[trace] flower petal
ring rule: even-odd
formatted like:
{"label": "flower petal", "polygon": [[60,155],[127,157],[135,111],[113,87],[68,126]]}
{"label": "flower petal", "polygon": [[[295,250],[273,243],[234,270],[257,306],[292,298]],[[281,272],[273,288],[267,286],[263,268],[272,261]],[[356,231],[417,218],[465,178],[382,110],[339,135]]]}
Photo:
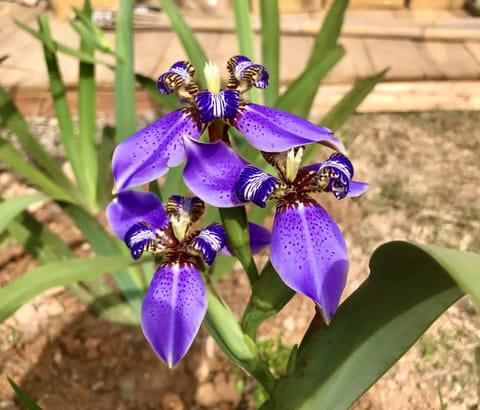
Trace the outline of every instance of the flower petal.
{"label": "flower petal", "polygon": [[185,138],[185,144],[187,152],[187,162],[183,174],[184,180],[188,188],[197,196],[207,203],[214,206],[221,207],[230,207],[242,204],[236,193],[235,188],[238,178],[246,163],[246,161],[236,154],[234,150],[230,148],[221,141],[214,143],[204,143],[196,141],[190,138]]}
{"label": "flower petal", "polygon": [[192,263],[184,263],[175,262],[162,264],[155,274],[143,301],[142,310],[142,329],[147,339],[156,353],[172,368],[186,353],[190,347],[198,331],[206,312],[207,306],[206,290],[199,271]]}
{"label": "flower petal", "polygon": [[202,229],[198,235],[193,239],[192,244],[193,249],[199,251],[202,255],[204,260],[208,265],[212,264],[215,258],[217,253],[224,247],[227,241],[227,236],[223,226],[217,223],[214,223]]}
{"label": "flower petal", "polygon": [[135,191],[125,191],[119,193],[116,199],[111,202],[107,208],[106,214],[110,226],[117,236],[123,240],[128,230],[137,223],[145,222],[150,226],[153,231],[165,227],[168,223],[168,217],[164,209],[162,204],[155,194],[149,192]]}
{"label": "flower petal", "polygon": [[370,184],[368,183],[357,181],[352,180],[350,183],[349,191],[347,195],[351,197],[357,197],[361,195],[366,192],[369,187]]}
{"label": "flower petal", "polygon": [[137,132],[116,147],[113,157],[113,171],[117,191],[121,191],[129,187],[141,185],[151,181],[165,174],[169,167],[175,167],[185,160],[185,150],[183,144],[183,136],[188,135],[193,138],[198,138],[200,134],[200,127],[187,109],[180,109],[170,113],[153,123]]}
{"label": "flower petal", "polygon": [[242,171],[238,179],[236,187],[237,196],[243,201],[246,202],[250,201],[263,208],[265,208],[267,201],[277,185],[277,178],[268,174],[262,170],[248,164]]}
{"label": "flower petal", "polygon": [[[252,222],[248,222],[248,226],[250,245],[250,249],[252,254],[256,254],[263,250],[267,246],[271,243],[271,234],[269,230],[261,225]],[[233,254],[226,243],[225,246],[221,249],[220,253],[227,255],[232,256]]]}
{"label": "flower petal", "polygon": [[275,217],[272,231],[271,262],[284,282],[292,289],[313,299],[322,309],[328,322],[338,307],[341,294],[345,286],[348,268],[347,249],[341,232],[336,224],[322,207],[312,200],[308,200],[299,204],[278,208]]}
{"label": "flower petal", "polygon": [[223,90],[218,93],[214,93],[209,91],[200,91],[195,97],[195,101],[200,114],[200,119],[202,123],[208,123],[216,119],[227,119],[234,118],[238,113],[240,96],[238,92],[234,90]]}
{"label": "flower petal", "polygon": [[131,251],[131,255],[133,259],[137,260],[142,256],[143,252],[150,249],[155,251],[156,245],[156,236],[155,234],[149,225],[143,222],[135,224],[129,229],[125,235],[124,240],[128,247]]}
{"label": "flower petal", "polygon": [[343,199],[348,193],[350,188],[350,184],[354,171],[352,163],[345,155],[338,153],[334,153],[319,167],[319,181],[324,191],[331,192],[333,193],[336,199]]}
{"label": "flower petal", "polygon": [[286,151],[292,148],[318,142],[340,152],[346,151],[343,145],[337,138],[333,137],[333,132],[327,128],[315,125],[304,119],[295,115],[272,108],[251,103],[248,103],[243,106],[238,116],[231,122],[233,126],[243,133],[252,146],[262,151],[269,152],[279,152]]}

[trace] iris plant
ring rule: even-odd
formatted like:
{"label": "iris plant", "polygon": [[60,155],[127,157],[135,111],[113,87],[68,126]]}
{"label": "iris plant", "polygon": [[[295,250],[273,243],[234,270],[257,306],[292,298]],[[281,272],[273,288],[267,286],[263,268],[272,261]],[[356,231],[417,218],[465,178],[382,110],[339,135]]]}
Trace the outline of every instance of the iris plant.
{"label": "iris plant", "polygon": [[142,328],[147,339],[155,351],[170,367],[174,365],[185,355],[198,331],[207,309],[206,289],[201,274],[205,264],[212,264],[218,251],[222,249],[226,242],[226,235],[222,226],[215,222],[200,230],[193,230],[194,223],[203,215],[204,203],[198,198],[186,198],[172,195],[165,207],[152,192],[125,191],[118,194],[117,199],[108,206],[107,215],[110,225],[115,232],[129,246],[133,259],[138,259],[145,250],[156,256],[162,256],[162,261],[152,280],[142,305]]}
{"label": "iris plant", "polygon": [[[185,183],[195,194],[211,205],[222,207],[236,206],[250,201],[264,208],[267,200],[276,200],[276,211],[272,231],[272,238],[270,254],[271,262],[284,282],[292,289],[311,298],[319,305],[327,323],[338,307],[340,297],[345,285],[348,268],[347,248],[340,229],[328,214],[310,194],[317,192],[331,192],[338,200],[348,196],[358,196],[367,189],[368,184],[351,180],[354,172],[350,159],[340,153],[334,153],[324,162],[301,167],[300,163],[304,147],[295,148],[283,153],[275,154],[264,153],[264,157],[277,171],[278,177],[273,176],[249,164],[221,141],[215,144],[206,144],[190,139],[186,139],[188,158],[184,174]],[[210,166],[211,158],[216,158],[216,168]]]}
{"label": "iris plant", "polygon": [[230,144],[227,131],[230,126],[239,130],[253,147],[264,152],[281,152],[299,146],[318,142],[341,152],[345,149],[341,142],[333,136],[331,131],[326,128],[315,125],[300,117],[273,108],[246,102],[245,93],[253,87],[264,88],[268,85],[268,71],[261,65],[252,63],[249,59],[243,56],[234,56],[227,63],[229,78],[225,89],[221,89],[221,84],[218,67],[212,64],[207,63],[205,70],[207,89],[202,91],[196,78],[195,69],[191,64],[185,61],[179,61],[157,79],[158,90],[163,94],[175,93],[186,106],[168,114],[131,136],[116,148],[113,158],[113,171],[117,191],[149,182],[165,174],[169,167],[174,167],[185,161],[186,155],[183,140],[184,135],[197,140],[206,129],[211,143],[220,140]]}

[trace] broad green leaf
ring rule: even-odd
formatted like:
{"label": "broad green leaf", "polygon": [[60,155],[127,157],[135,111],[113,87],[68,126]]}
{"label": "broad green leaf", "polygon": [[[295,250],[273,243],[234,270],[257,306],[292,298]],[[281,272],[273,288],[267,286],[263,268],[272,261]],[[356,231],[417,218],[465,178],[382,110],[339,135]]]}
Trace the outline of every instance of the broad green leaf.
{"label": "broad green leaf", "polygon": [[16,135],[19,142],[30,158],[43,170],[48,173],[50,177],[67,190],[72,190],[71,182],[68,179],[57,162],[43,147],[33,136],[30,131],[25,119],[4,88],[0,86],[0,124],[2,124]]}
{"label": "broad green leaf", "polygon": [[296,358],[294,371],[286,376],[277,384],[271,400],[264,408],[287,409],[347,409],[382,375],[397,361],[441,314],[463,294],[454,279],[474,295],[478,295],[478,278],[480,274],[480,255],[427,245],[418,245],[397,241],[382,245],[372,255],[370,263],[371,275],[340,307],[329,326],[321,329],[303,342]]}
{"label": "broad green leaf", "polygon": [[261,31],[262,39],[262,64],[269,70],[269,85],[264,91],[265,104],[272,107],[278,97],[280,82],[279,74],[280,70],[280,20],[279,15],[278,0],[260,0]]}
{"label": "broad green leaf", "polygon": [[109,203],[112,198],[113,182],[113,177],[111,167],[111,161],[114,150],[116,146],[115,135],[115,128],[107,125],[102,129],[101,142],[98,153],[98,164],[97,197],[99,202],[99,206],[104,209],[107,204]]}
{"label": "broad green leaf", "polygon": [[39,201],[47,199],[44,195],[39,194],[37,195],[25,195],[19,196],[0,202],[0,232],[4,230],[8,226],[12,220],[25,210],[28,206]]}
{"label": "broad green leaf", "polygon": [[285,93],[280,96],[276,103],[276,107],[282,110],[293,113],[302,117],[307,117],[309,113],[313,99],[312,94],[314,96],[323,78],[338,62],[344,54],[344,50],[342,46],[339,45],[327,50],[323,56],[324,57],[315,64],[309,65],[287,90]]}
{"label": "broad green leaf", "polygon": [[115,68],[115,107],[117,138],[119,143],[124,140],[135,132],[137,127],[134,63],[133,40],[133,0],[120,0],[118,8],[116,26],[116,47],[117,58]]}
{"label": "broad green leaf", "polygon": [[219,208],[219,212],[222,220],[222,224],[224,227],[228,237],[228,246],[239,260],[247,274],[251,284],[255,283],[259,277],[257,269],[251,253],[248,226],[248,222],[245,207],[224,208]]}
{"label": "broad green leaf", "polygon": [[[237,39],[238,39],[240,54],[246,56],[255,62],[255,59],[253,45],[253,34],[250,19],[250,9],[249,2],[242,0],[233,0],[233,6],[235,21]],[[257,89],[254,88],[249,91],[249,99],[257,104],[259,95]]]}
{"label": "broad green leaf", "polygon": [[11,143],[0,137],[0,161],[8,166],[13,170],[28,180],[28,182],[35,186],[54,199],[70,202],[77,202],[77,195],[75,197],[66,190],[51,179],[36,167],[24,159],[20,153],[15,149]]}
{"label": "broad green leaf", "polygon": [[89,258],[73,258],[43,265],[31,271],[26,273],[8,284],[0,288],[0,323],[4,320],[23,304],[42,292],[52,287],[56,286],[65,285],[79,281],[91,279],[95,278],[109,271],[123,269],[133,262],[130,257],[117,255],[108,257],[100,256]]}
{"label": "broad green leaf", "polygon": [[[96,144],[96,95],[95,72],[95,65],[79,61],[79,68],[78,98],[79,132],[78,140],[80,159],[85,177],[85,195],[90,210],[95,211],[98,209],[97,200],[98,160]],[[82,37],[80,45],[80,51],[93,57],[94,55],[94,48]],[[86,0],[84,4],[84,12],[87,17],[91,17],[91,10],[90,1]]]}
{"label": "broad green leaf", "polygon": [[[52,41],[49,23],[46,15],[39,15],[38,20],[40,31],[45,35],[45,41],[43,44],[44,56],[47,67],[50,86],[50,90],[65,152],[72,169],[81,192],[85,194],[88,192],[88,183],[81,159],[81,155],[77,138],[74,129],[73,120],[66,95],[66,91],[58,63],[56,53],[51,51],[51,45]],[[88,204],[88,200],[83,201]]]}
{"label": "broad green leaf", "polygon": [[322,126],[329,128],[334,131],[337,131],[355,111],[356,109],[364,99],[372,90],[378,82],[382,80],[388,69],[386,69],[372,76],[363,79],[357,82],[347,94],[322,118],[321,122]]}
{"label": "broad green leaf", "polygon": [[41,408],[27,393],[14,382],[11,378],[7,377],[9,383],[17,396],[24,406],[29,410],[41,410]]}
{"label": "broad green leaf", "polygon": [[160,8],[167,14],[173,29],[176,33],[190,61],[195,67],[197,71],[197,76],[201,84],[205,87],[205,81],[203,71],[204,65],[208,59],[203,49],[192,31],[183,18],[174,0],[159,0]]}

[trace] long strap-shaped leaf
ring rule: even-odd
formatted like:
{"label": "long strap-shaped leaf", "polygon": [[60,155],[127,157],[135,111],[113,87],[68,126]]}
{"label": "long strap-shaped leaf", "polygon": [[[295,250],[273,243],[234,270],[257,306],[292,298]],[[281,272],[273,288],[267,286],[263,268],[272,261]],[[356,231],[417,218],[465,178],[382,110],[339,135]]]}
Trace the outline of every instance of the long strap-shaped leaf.
{"label": "long strap-shaped leaf", "polygon": [[0,202],[0,232],[6,228],[14,218],[15,218],[25,210],[30,205],[39,201],[47,199],[44,195],[36,194],[38,195],[25,195],[19,196]]}
{"label": "long strap-shaped leaf", "polygon": [[19,399],[25,407],[29,410],[42,410],[40,406],[21,388],[11,379],[7,377],[9,383]]}
{"label": "long strap-shaped leaf", "polygon": [[4,320],[23,304],[43,291],[55,286],[65,285],[79,281],[92,279],[112,270],[118,270],[126,267],[133,262],[129,256],[117,256],[110,257],[100,256],[89,258],[74,258],[43,265],[21,276],[0,289],[0,322]]}
{"label": "long strap-shaped leaf", "polygon": [[173,29],[176,33],[190,61],[197,69],[197,76],[203,86],[205,86],[203,71],[204,64],[207,60],[207,57],[203,49],[191,29],[187,24],[181,14],[178,8],[173,0],[159,0],[160,6],[167,15],[169,19]]}
{"label": "long strap-shaped leaf", "polygon": [[320,330],[300,346],[293,371],[277,384],[271,401],[263,409],[347,409],[383,374],[395,363],[426,330],[434,320],[463,294],[453,279],[457,280],[466,290],[471,291],[478,303],[480,267],[480,255],[427,245],[416,245],[405,242],[390,242],[379,247],[372,256],[370,263],[371,274],[361,287],[350,296],[340,307],[329,326]]}
{"label": "long strap-shaped leaf", "polygon": [[116,29],[116,47],[117,59],[115,69],[115,107],[117,138],[118,142],[121,142],[136,131],[136,105],[133,48],[133,0],[120,0],[117,16]]}

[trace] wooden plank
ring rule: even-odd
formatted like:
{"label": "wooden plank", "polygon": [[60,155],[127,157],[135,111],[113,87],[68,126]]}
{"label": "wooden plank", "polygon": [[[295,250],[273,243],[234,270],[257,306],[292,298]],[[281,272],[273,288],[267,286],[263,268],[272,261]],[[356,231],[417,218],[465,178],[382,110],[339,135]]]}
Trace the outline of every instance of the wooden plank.
{"label": "wooden plank", "polygon": [[475,79],[480,77],[480,67],[465,47],[461,43],[443,42],[438,42],[431,41],[418,44],[420,49],[433,61],[446,78],[453,79]]}
{"label": "wooden plank", "polygon": [[460,9],[464,6],[465,0],[410,0],[409,8],[414,9]]}
{"label": "wooden plank", "polygon": [[36,16],[45,11],[45,4],[41,4],[35,7],[26,7],[14,3],[0,2],[0,44],[5,45],[4,38],[6,38],[19,29],[15,23],[15,19],[25,24],[28,24],[34,20]]}
{"label": "wooden plank", "polygon": [[414,48],[412,42],[408,40],[364,39],[365,43],[370,60],[375,71],[380,71],[388,67],[390,68],[386,75],[386,79],[391,80],[403,80],[422,79],[426,77],[422,68],[418,63],[419,54],[417,49]]}
{"label": "wooden plank", "polygon": [[314,38],[310,36],[303,36],[287,35],[282,37],[281,41],[280,64],[280,78],[282,83],[290,83],[299,76],[304,69],[308,61],[314,41]]}
{"label": "wooden plank", "polygon": [[[381,8],[396,9],[404,7],[404,0],[350,0],[349,7],[354,8]],[[325,0],[326,7],[330,7],[334,0]]]}
{"label": "wooden plank", "polygon": [[478,64],[480,65],[480,43],[476,42],[464,42],[463,45],[468,51],[477,63]]}
{"label": "wooden plank", "polygon": [[375,72],[367,53],[365,43],[363,39],[355,38],[341,38],[340,43],[345,47],[346,53],[346,58],[350,60],[352,65],[355,72],[355,78],[360,79],[374,74]]}
{"label": "wooden plank", "polygon": [[140,74],[150,77],[157,77],[159,74],[156,70],[163,56],[165,48],[170,42],[173,36],[172,33],[164,31],[136,31],[134,34],[134,51],[135,71]]}

